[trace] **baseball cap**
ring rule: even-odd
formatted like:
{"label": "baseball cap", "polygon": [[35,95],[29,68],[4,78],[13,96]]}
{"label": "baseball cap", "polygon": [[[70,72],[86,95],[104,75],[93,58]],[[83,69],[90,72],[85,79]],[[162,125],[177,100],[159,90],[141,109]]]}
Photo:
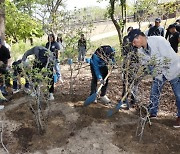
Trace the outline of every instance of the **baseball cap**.
{"label": "baseball cap", "polygon": [[177,26],[174,24],[170,24],[168,28],[168,29],[175,28]]}
{"label": "baseball cap", "polygon": [[161,20],[160,18],[156,18],[155,21],[155,22],[159,22],[160,24]]}
{"label": "baseball cap", "polygon": [[133,29],[133,30],[129,32],[128,37],[128,38],[131,43],[134,39],[136,37],[141,34],[141,30],[139,29]]}

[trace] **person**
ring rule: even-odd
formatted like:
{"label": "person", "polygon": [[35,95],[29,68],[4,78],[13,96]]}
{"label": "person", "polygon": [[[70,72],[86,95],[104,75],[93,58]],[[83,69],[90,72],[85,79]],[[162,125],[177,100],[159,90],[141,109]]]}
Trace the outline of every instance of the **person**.
{"label": "person", "polygon": [[[58,34],[57,39],[57,43],[59,43],[60,48],[60,52],[63,53],[65,48],[65,45],[62,38],[62,34]],[[58,59],[58,65],[59,67],[56,66],[56,71],[57,69],[56,73],[57,77],[57,82],[60,81],[63,83],[62,77],[60,69],[60,62]]]}
{"label": "person", "polygon": [[25,64],[25,62],[28,56],[33,55],[35,55],[35,60],[36,60],[33,64],[33,69],[38,69],[40,71],[41,69],[46,67],[46,64],[50,72],[49,72],[48,76],[50,80],[48,84],[50,85],[49,92],[49,100],[54,100],[54,94],[53,96],[54,91],[54,87],[53,70],[54,65],[53,62],[53,53],[49,53],[47,48],[46,48],[42,46],[36,46],[30,49],[25,52],[22,58],[22,63]]}
{"label": "person", "polygon": [[155,25],[149,29],[148,35],[146,36],[160,36],[164,37],[164,28],[160,26],[161,20],[160,18],[156,18],[155,21]]}
{"label": "person", "polygon": [[[17,60],[12,63],[13,75],[13,94],[14,94],[20,91],[21,87],[21,83],[20,79],[23,73],[22,74],[23,70],[22,67],[21,63],[22,65],[22,60],[20,59],[18,60]],[[29,89],[29,83],[27,79],[26,78],[25,87],[25,91],[28,91]],[[19,81],[19,85],[18,83]]]}
{"label": "person", "polygon": [[[128,35],[127,35],[125,37],[124,35],[123,42],[123,47],[124,47],[128,44],[129,40],[128,39]],[[131,31],[132,29],[133,31],[133,27],[131,26],[127,28],[127,34]],[[124,51],[124,50],[123,49],[123,51]]]}
{"label": "person", "polygon": [[48,42],[47,42],[45,47],[51,51],[54,55],[54,69],[57,76],[57,83],[59,80],[61,75],[60,71],[59,60],[58,61],[59,54],[58,52],[60,49],[59,43],[55,41],[55,35],[53,34],[49,34],[48,37]]}
{"label": "person", "polygon": [[114,59],[115,50],[110,46],[108,45],[106,45],[98,47],[92,56],[90,60],[90,67],[92,76],[91,85],[91,91],[90,95],[91,95],[97,91],[97,83],[98,81],[103,84],[103,86],[101,90],[100,99],[102,103],[107,104],[111,102],[109,98],[106,95],[106,93],[108,85],[108,78],[104,83],[104,78],[107,76],[108,72],[108,66],[109,62],[115,62]]}
{"label": "person", "polygon": [[59,44],[60,48],[60,52],[64,53],[63,52],[65,51],[65,47],[66,47],[64,40],[63,42],[62,34],[58,34],[56,42],[57,41]]}
{"label": "person", "polygon": [[153,27],[153,24],[150,23],[148,26],[148,28],[144,33],[147,37],[148,35],[149,29]]}
{"label": "person", "polygon": [[178,31],[177,33],[176,26],[175,24],[170,24],[172,25],[169,25],[168,29],[170,33],[169,37],[169,41],[171,45],[171,46],[176,53],[178,52],[178,45],[180,41],[180,34]]}
{"label": "person", "polygon": [[[160,73],[155,73],[154,76],[150,94],[150,102],[148,106],[150,115],[150,117],[156,117],[157,115],[160,96],[163,86],[166,81],[169,81],[173,90],[174,94],[176,98],[177,114],[177,118],[176,122],[174,126],[176,128],[180,127],[180,75],[180,58],[174,51],[170,45],[170,44],[164,37],[160,36],[154,36],[146,37],[145,34],[138,29],[134,29],[128,34],[129,38],[129,40],[132,44],[134,46],[138,48],[138,53],[142,55],[140,60],[143,65],[148,65],[148,61],[155,58],[157,63],[159,61],[161,65],[149,64],[150,71],[156,70]],[[168,62],[165,66],[163,63],[164,59],[166,61],[168,57],[169,64]]]}
{"label": "person", "polygon": [[78,58],[78,62],[84,61],[86,52],[86,39],[84,38],[84,34],[81,34],[81,37],[78,41],[78,51],[79,53]]}
{"label": "person", "polygon": [[176,30],[180,33],[180,19],[177,19],[175,23],[176,26]]}
{"label": "person", "polygon": [[[4,95],[7,95],[8,94],[5,87],[6,86],[7,88],[11,87],[10,82],[10,76],[9,72],[11,60],[10,52],[2,43],[1,37],[0,39],[0,72],[1,76],[0,83],[0,89]],[[3,75],[5,78],[5,86],[4,85]]]}
{"label": "person", "polygon": [[[131,74],[136,72],[134,72],[136,68],[135,66],[134,68],[134,64],[137,63],[138,58],[137,56],[137,52],[134,52],[135,48],[134,49],[130,43],[129,45],[129,40],[128,35],[126,35],[123,39],[123,46],[122,50],[123,62],[123,70],[122,75],[123,81],[123,85],[122,98],[126,93],[128,89],[127,88],[132,82],[132,78],[133,74]],[[130,98],[131,96],[130,104],[128,102],[128,94],[127,96],[121,107],[122,108],[126,109],[130,108],[128,107],[131,103],[131,105],[135,104],[136,101],[135,96],[135,92],[137,89],[132,92]],[[133,27],[128,27],[127,32],[127,34],[131,31],[133,30]],[[129,71],[130,70],[132,71]]]}
{"label": "person", "polygon": [[[176,22],[173,25],[175,25],[176,29],[177,32],[180,33],[180,19],[177,19]],[[167,31],[166,31],[165,38],[168,40],[170,38],[171,33],[170,34],[169,27],[166,29]],[[172,25],[172,24],[171,25]]]}

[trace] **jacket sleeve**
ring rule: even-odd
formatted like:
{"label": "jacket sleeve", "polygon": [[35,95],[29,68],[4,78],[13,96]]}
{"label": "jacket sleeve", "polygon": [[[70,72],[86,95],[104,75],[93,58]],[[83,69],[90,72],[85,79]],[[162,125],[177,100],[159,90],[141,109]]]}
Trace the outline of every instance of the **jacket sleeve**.
{"label": "jacket sleeve", "polygon": [[32,48],[31,49],[26,51],[23,56],[22,59],[22,61],[26,61],[27,57],[30,55],[36,54],[35,53],[35,48],[36,47]]}
{"label": "jacket sleeve", "polygon": [[100,72],[99,66],[100,58],[95,54],[94,53],[91,59],[91,63],[95,72],[97,79],[102,79],[102,76]]}

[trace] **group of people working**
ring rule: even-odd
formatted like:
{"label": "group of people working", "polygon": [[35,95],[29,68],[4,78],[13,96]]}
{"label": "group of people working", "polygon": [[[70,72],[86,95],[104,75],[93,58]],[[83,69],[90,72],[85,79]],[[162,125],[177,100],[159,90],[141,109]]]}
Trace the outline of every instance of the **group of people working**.
{"label": "group of people working", "polygon": [[[179,41],[180,43],[180,35],[178,31],[178,28],[180,24],[178,19],[174,24],[169,25],[167,32],[168,33],[166,38],[164,38],[164,29],[160,25],[161,21],[160,17],[155,20],[155,25],[153,26],[146,32],[147,36],[139,29],[133,29],[133,27],[128,27],[128,35],[124,38],[123,42],[122,55],[124,60],[123,62],[123,89],[122,96],[124,96],[127,91],[127,83],[129,84],[132,83],[132,75],[127,74],[126,66],[129,65],[133,70],[132,63],[141,63],[143,66],[148,68],[151,73],[158,68],[159,72],[153,76],[153,81],[151,90],[150,95],[150,101],[148,107],[151,118],[157,116],[158,109],[161,91],[165,82],[169,81],[172,87],[174,94],[176,98],[177,112],[177,119],[176,123],[173,127],[180,127],[180,56],[177,56],[178,46]],[[115,53],[115,49],[108,45],[103,45],[96,49],[91,58],[90,63],[90,67],[92,76],[91,85],[91,90],[90,95],[97,92],[97,83],[103,84],[100,95],[100,99],[105,105],[111,102],[106,94],[108,83],[108,79],[104,80],[108,74],[109,68],[109,63],[111,66],[111,70],[115,62],[114,57]],[[48,42],[45,47],[39,46],[34,47],[26,52],[24,54],[21,60],[14,63],[15,66],[20,63],[24,63],[29,55],[35,55],[35,58],[39,60],[39,63],[36,63],[32,66],[41,70],[43,67],[48,67],[50,71],[49,78],[51,78],[49,89],[49,99],[54,101],[54,87],[53,70],[55,70],[58,77],[60,80],[61,76],[59,71],[58,58],[58,51],[60,47],[59,43],[55,39],[54,35],[52,34],[48,36]],[[83,61],[86,53],[86,41],[83,34],[78,42],[78,47],[79,51],[78,62]],[[0,59],[6,66],[6,71],[9,65],[8,61],[10,58],[10,54],[4,47],[0,41],[0,52],[4,52],[7,54],[0,54]],[[169,62],[163,67],[155,64],[150,66],[149,63],[154,56],[158,62],[159,60],[162,64],[166,58]],[[16,78],[14,78],[13,87],[14,91],[18,89]],[[135,94],[132,94],[130,104],[134,104],[136,101]],[[128,104],[128,94],[123,104]],[[28,80],[26,86],[26,88],[29,88]],[[45,53],[49,53],[49,49],[52,52],[47,55]],[[16,71],[14,75],[17,76],[18,71]],[[131,60],[127,64],[127,59]],[[7,71],[3,74],[8,75]],[[128,76],[128,82],[125,82],[127,78]],[[50,64],[47,66],[47,62]]]}
{"label": "group of people working", "polygon": [[[151,27],[146,34],[147,36],[139,29],[133,29],[133,27],[128,27],[128,35],[124,37],[123,43],[122,54],[124,60],[122,69],[125,70],[123,73],[123,88],[122,97],[127,93],[127,87],[126,83],[131,84],[132,80],[134,74],[130,74],[126,75],[126,67],[128,64],[129,69],[136,69],[135,71],[140,68],[133,68],[132,63],[141,63],[141,66],[144,66],[144,71],[146,71],[146,74],[149,74],[153,76],[153,81],[150,94],[150,99],[148,107],[150,118],[154,118],[157,117],[158,110],[161,92],[164,84],[167,81],[169,81],[174,93],[175,97],[176,97],[177,115],[176,123],[174,125],[175,128],[180,128],[180,56],[177,55],[178,49],[178,44],[180,41],[180,33],[178,32],[180,24],[180,20],[177,20],[175,23],[168,26],[166,34],[168,37],[164,37],[165,32],[163,27],[160,26],[161,21],[160,18],[155,19],[155,25]],[[110,99],[106,96],[106,92],[108,81],[107,79],[105,83],[103,83],[103,80],[107,74],[108,71],[107,66],[108,63],[106,61],[107,57],[112,60],[109,53],[110,49],[112,54],[113,51],[109,45],[108,49],[107,46],[102,46],[96,50],[91,59],[91,67],[92,77],[91,90],[91,94],[96,92],[96,85],[97,81],[104,84],[101,90],[101,94],[100,95],[104,103],[110,103]],[[136,95],[134,91],[131,97],[130,106],[136,102]],[[128,101],[127,97],[123,102],[122,107],[125,105],[127,108]],[[156,63],[151,63],[151,59],[155,59]],[[103,53],[99,54],[99,52],[102,48]],[[135,87],[136,81],[132,87]],[[129,58],[131,62],[127,62]],[[133,89],[129,90],[133,91]]]}

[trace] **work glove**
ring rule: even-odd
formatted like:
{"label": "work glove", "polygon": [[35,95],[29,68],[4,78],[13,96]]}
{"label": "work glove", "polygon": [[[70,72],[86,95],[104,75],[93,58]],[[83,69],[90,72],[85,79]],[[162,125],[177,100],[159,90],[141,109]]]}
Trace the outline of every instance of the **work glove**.
{"label": "work glove", "polygon": [[99,80],[100,84],[103,84],[103,87],[105,85],[105,81],[102,79]]}

